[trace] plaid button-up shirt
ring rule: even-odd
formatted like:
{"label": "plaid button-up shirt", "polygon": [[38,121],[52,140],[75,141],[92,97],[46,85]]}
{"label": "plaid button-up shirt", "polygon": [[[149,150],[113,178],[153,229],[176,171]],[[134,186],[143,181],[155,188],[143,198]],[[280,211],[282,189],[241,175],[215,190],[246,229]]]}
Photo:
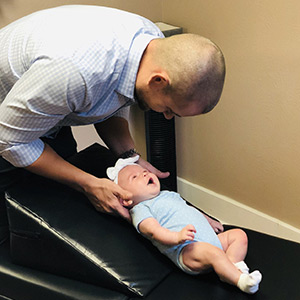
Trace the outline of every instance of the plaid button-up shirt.
{"label": "plaid button-up shirt", "polygon": [[73,126],[100,122],[116,114],[126,118],[128,113],[128,106],[134,103],[134,91],[136,77],[141,57],[149,42],[153,39],[164,37],[159,29],[150,21],[142,17],[126,12],[115,9],[97,6],[67,5],[34,13],[7,26],[0,31],[0,155],[15,166],[22,167],[32,164],[43,152],[44,144],[39,138],[43,136],[49,136],[63,126]]}

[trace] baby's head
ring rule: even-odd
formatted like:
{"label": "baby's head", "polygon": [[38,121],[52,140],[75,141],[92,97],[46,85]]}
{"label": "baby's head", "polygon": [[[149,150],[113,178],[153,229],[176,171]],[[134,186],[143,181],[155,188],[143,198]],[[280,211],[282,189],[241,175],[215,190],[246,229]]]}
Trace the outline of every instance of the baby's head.
{"label": "baby's head", "polygon": [[135,163],[139,160],[139,156],[135,156],[127,159],[119,159],[115,166],[107,169],[107,174],[109,178],[118,184],[122,188],[132,193],[133,206],[145,200],[153,198],[159,194],[160,190],[160,183],[156,175],[150,172],[139,165]]}

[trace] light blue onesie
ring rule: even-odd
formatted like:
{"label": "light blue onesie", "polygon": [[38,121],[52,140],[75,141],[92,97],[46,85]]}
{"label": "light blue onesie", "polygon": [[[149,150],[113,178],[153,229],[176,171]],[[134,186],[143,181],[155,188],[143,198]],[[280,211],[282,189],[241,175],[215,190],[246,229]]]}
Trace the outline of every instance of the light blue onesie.
{"label": "light blue onesie", "polygon": [[184,270],[179,260],[179,256],[183,248],[190,243],[199,241],[208,243],[220,248],[223,249],[219,240],[215,232],[201,212],[186,203],[186,201],[182,199],[178,193],[167,191],[163,191],[156,197],[142,202],[133,207],[130,211],[132,221],[138,232],[140,232],[138,226],[145,219],[151,217],[155,218],[161,226],[173,231],[179,231],[187,225],[190,224],[194,225],[196,231],[194,241],[186,241],[185,243],[173,246],[166,246],[154,240],[151,240],[154,245],[164,254],[170,258],[177,266]]}

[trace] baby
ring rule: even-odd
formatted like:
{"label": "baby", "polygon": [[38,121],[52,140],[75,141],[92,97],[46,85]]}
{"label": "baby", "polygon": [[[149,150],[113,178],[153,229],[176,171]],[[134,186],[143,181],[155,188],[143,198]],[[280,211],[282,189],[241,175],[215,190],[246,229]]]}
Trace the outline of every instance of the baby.
{"label": "baby", "polygon": [[156,247],[186,273],[194,275],[206,272],[212,269],[216,272],[220,280],[236,286],[246,293],[252,294],[258,291],[262,276],[258,270],[249,274],[249,269],[244,261],[247,253],[248,242],[246,233],[240,229],[232,229],[217,235],[202,213],[185,202],[178,193],[167,191],[160,191],[160,183],[156,175],[137,164],[139,156],[126,159],[119,159],[115,166],[107,169],[107,174],[109,178],[133,195],[132,199],[128,201],[121,200],[123,205],[129,208],[132,221],[138,232],[150,239]]}

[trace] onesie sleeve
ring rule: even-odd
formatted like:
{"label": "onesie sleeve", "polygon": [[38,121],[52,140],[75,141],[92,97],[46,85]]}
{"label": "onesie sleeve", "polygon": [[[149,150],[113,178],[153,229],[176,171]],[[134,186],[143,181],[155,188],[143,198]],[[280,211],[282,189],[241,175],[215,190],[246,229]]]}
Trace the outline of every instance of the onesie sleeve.
{"label": "onesie sleeve", "polygon": [[140,234],[139,228],[139,224],[144,220],[148,218],[153,218],[153,216],[149,207],[143,203],[139,203],[139,204],[133,207],[130,211],[130,213],[132,220],[133,225]]}

